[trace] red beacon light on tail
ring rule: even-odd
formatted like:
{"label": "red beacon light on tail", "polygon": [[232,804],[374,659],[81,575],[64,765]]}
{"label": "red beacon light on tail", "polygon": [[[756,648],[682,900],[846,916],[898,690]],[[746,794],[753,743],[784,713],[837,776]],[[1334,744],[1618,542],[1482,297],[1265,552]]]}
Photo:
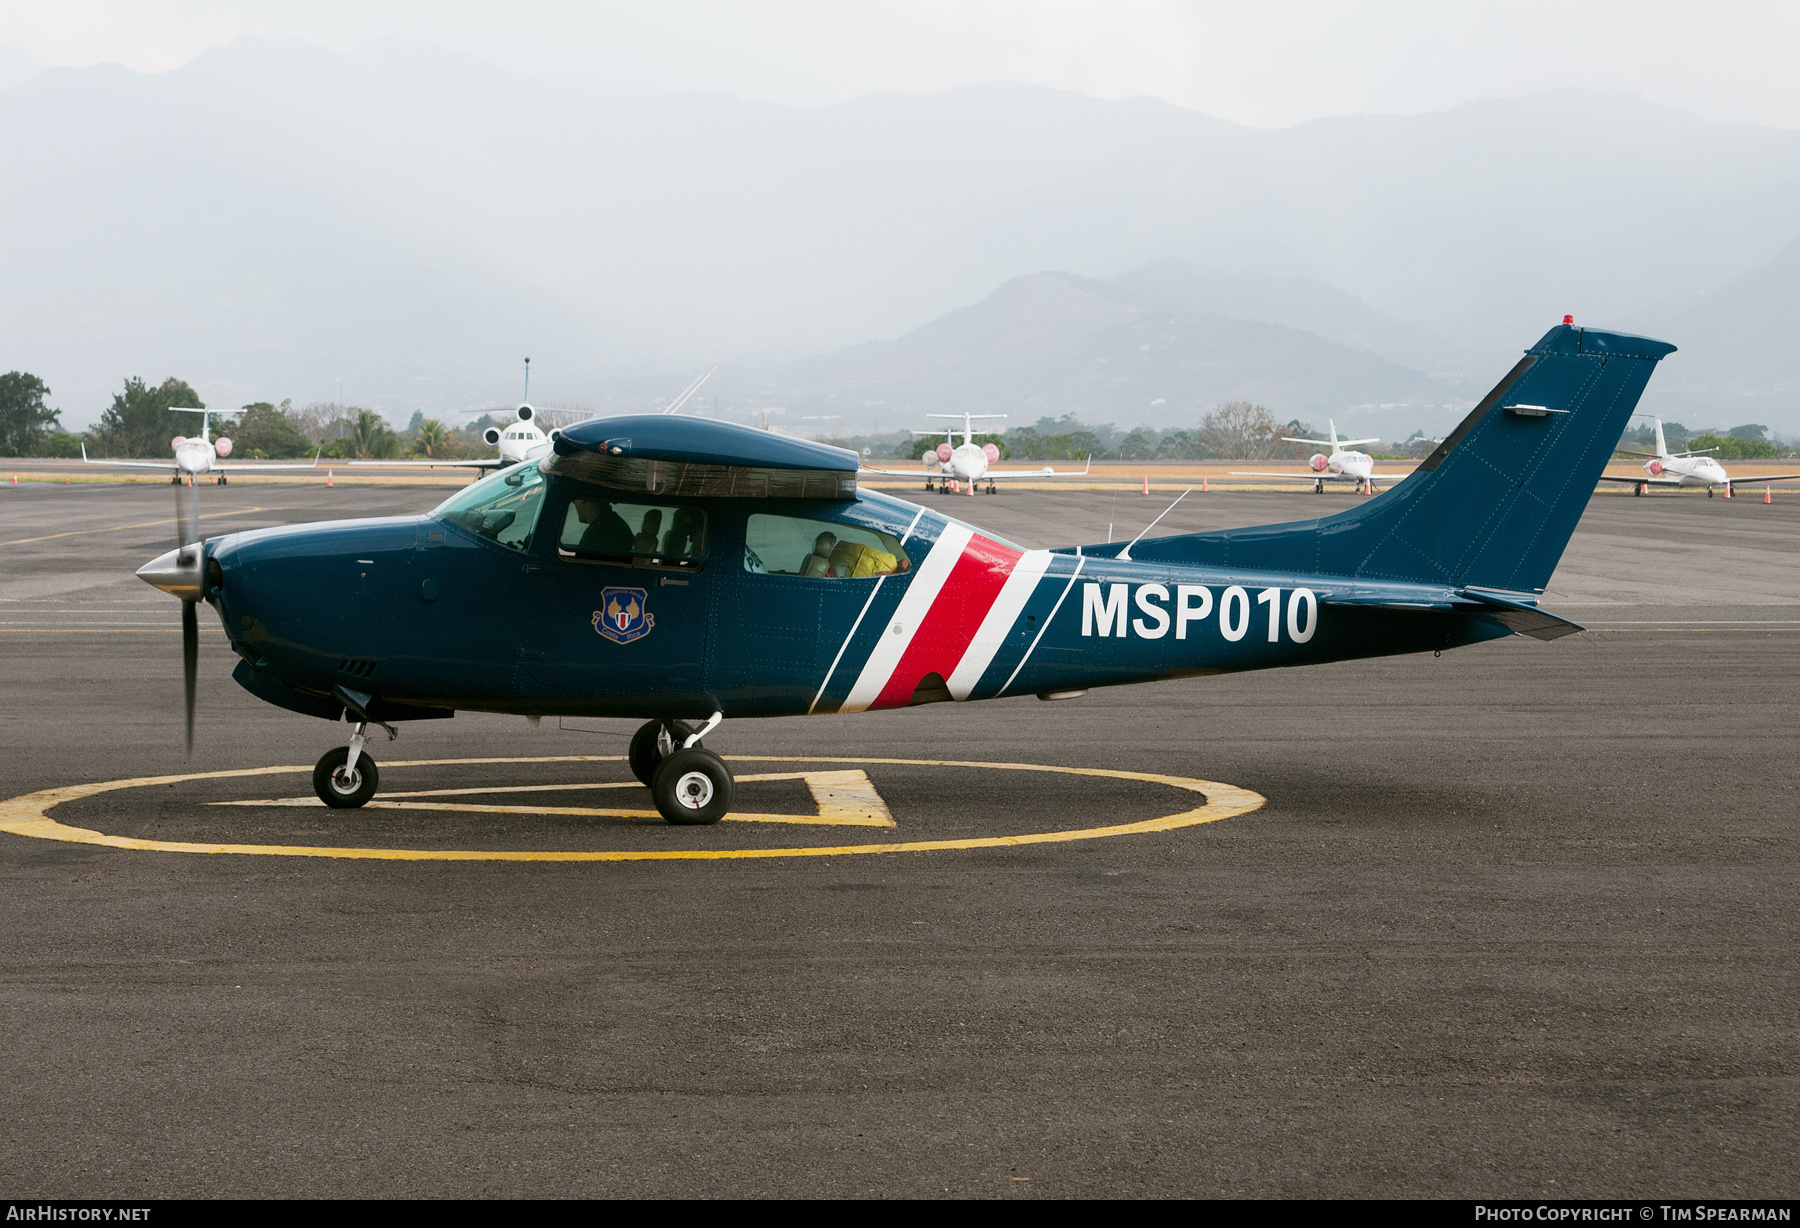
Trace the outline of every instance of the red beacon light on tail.
{"label": "red beacon light on tail", "polygon": [[1572,326],[1574,322],[1573,314],[1565,314],[1563,318],[1563,324],[1566,326]]}

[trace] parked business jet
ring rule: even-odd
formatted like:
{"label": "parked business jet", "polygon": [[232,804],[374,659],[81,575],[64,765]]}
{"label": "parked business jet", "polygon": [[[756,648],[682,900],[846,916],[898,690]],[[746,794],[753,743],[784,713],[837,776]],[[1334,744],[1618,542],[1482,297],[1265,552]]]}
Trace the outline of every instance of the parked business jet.
{"label": "parked business jet", "polygon": [[[1710,499],[1717,488],[1724,487],[1730,496],[1733,482],[1725,468],[1714,458],[1704,454],[1717,449],[1670,453],[1667,447],[1661,418],[1653,418],[1656,452],[1651,454],[1620,447],[1614,451],[1650,458],[1642,466],[1647,476],[1643,479],[1602,475],[1599,481],[1634,484],[1636,495],[1642,496],[1651,486],[1676,488],[1703,487]],[[1800,474],[1764,475],[1749,480],[1767,482],[1800,478]]]}
{"label": "parked business jet", "polygon": [[1347,450],[1345,446],[1378,442],[1378,439],[1340,440],[1336,433],[1334,421],[1328,419],[1330,440],[1320,440],[1282,437],[1285,442],[1307,443],[1331,446],[1330,454],[1315,454],[1308,462],[1314,476],[1283,473],[1231,471],[1230,475],[1312,481],[1315,493],[1323,493],[1325,481],[1351,481],[1358,484],[1365,493],[1373,494],[1372,482],[1376,479],[1398,481],[1406,474],[1377,474],[1373,472],[1373,458],[1359,451]]}
{"label": "parked business jet", "polygon": [[[972,441],[974,419],[1003,418],[1007,415],[975,415],[966,413],[962,415],[928,413],[927,417],[954,419],[961,416],[963,423],[963,444],[954,443],[955,427],[946,429],[946,441],[926,456],[926,490],[934,490],[939,484],[948,491],[952,482],[963,484],[968,495],[974,496],[978,482],[988,482],[988,494],[998,493],[992,483],[1003,480],[1084,477],[1091,471],[1091,454],[1083,471],[1058,471],[1048,466],[1030,471],[993,471],[988,467],[999,460],[999,448],[992,443],[976,446]],[[920,477],[920,470],[878,470],[864,467],[864,472],[893,476]]]}
{"label": "parked business jet", "polygon": [[[514,410],[514,421],[501,427],[490,426],[483,433],[483,442],[498,449],[499,456],[466,460],[355,461],[351,464],[387,467],[460,467],[494,470],[547,457],[562,427],[553,427],[546,432],[540,424],[546,412],[573,422],[596,416],[600,411],[558,410],[542,411],[528,402],[530,359],[526,359],[526,399]],[[676,414],[714,372],[710,370],[687,386],[670,405],[660,412],[667,415]]]}
{"label": "parked business jet", "polygon": [[[171,472],[171,484],[177,484],[201,475],[212,474],[216,485],[228,485],[228,469],[252,472],[317,468],[318,455],[310,464],[289,464],[258,462],[246,464],[241,462],[229,466],[219,463],[232,451],[232,441],[224,435],[213,441],[210,436],[210,410],[187,407],[169,407],[175,412],[193,412],[202,414],[202,428],[199,436],[175,436],[171,442],[173,462],[128,460],[95,460],[87,457],[84,443],[81,448],[84,463],[120,467],[152,468]],[[240,411],[217,411],[223,416]]]}

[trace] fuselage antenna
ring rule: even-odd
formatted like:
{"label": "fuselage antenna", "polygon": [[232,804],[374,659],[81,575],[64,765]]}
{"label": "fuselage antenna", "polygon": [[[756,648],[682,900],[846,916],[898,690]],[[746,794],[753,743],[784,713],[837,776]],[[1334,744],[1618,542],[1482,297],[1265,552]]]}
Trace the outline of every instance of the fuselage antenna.
{"label": "fuselage antenna", "polygon": [[1194,489],[1190,486],[1156,518],[1148,525],[1115,557],[1122,561],[1132,561],[1130,557],[1130,550],[1162,519]]}

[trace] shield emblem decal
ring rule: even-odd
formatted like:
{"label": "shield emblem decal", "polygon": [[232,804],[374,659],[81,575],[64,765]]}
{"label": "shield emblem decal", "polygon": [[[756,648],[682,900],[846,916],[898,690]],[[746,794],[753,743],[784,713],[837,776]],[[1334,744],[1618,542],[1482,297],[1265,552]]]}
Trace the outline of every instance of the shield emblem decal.
{"label": "shield emblem decal", "polygon": [[640,588],[605,588],[602,592],[602,608],[593,612],[592,623],[599,634],[617,643],[629,643],[649,633],[654,628],[654,616],[646,611],[647,590]]}

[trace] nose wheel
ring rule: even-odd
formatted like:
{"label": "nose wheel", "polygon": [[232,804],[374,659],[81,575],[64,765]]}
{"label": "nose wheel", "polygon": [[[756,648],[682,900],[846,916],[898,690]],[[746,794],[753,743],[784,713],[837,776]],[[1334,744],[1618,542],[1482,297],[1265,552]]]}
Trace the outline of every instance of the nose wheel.
{"label": "nose wheel", "polygon": [[[363,721],[355,726],[349,745],[328,750],[318,761],[313,771],[312,780],[315,793],[328,807],[335,809],[353,809],[362,807],[375,795],[379,784],[379,771],[376,762],[365,751],[365,735],[369,722]],[[392,741],[397,735],[397,730],[382,723]]]}
{"label": "nose wheel", "polygon": [[650,786],[662,761],[675,750],[681,748],[693,734],[692,728],[680,721],[651,721],[642,726],[632,738],[628,751],[628,762],[634,776],[644,785]]}
{"label": "nose wheel", "polygon": [[379,773],[377,763],[368,754],[359,754],[354,764],[349,763],[350,747],[337,747],[327,751],[320,759],[313,770],[313,785],[316,795],[329,807],[336,809],[359,809],[374,796],[379,784]]}

